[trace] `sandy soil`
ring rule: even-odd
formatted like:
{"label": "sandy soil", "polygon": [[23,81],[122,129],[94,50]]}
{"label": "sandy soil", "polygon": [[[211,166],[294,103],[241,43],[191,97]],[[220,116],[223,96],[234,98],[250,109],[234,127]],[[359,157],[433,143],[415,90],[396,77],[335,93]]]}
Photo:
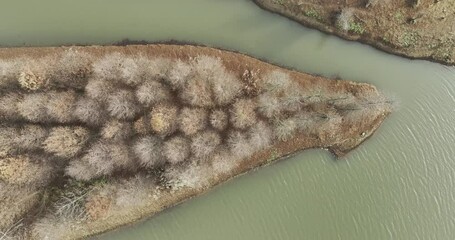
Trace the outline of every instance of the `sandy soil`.
{"label": "sandy soil", "polygon": [[[396,1],[390,0],[305,0],[253,0],[256,4],[265,9],[285,16],[309,27],[315,28],[328,33],[334,34],[345,39],[363,42],[390,53],[410,58],[425,59],[448,65],[455,65],[455,1],[447,0],[400,0]],[[339,25],[338,16],[342,12],[349,17],[348,23],[345,28]]]}
{"label": "sandy soil", "polygon": [[[213,187],[225,181],[254,169],[308,148],[327,148],[337,156],[342,156],[358,146],[375,132],[390,112],[386,111],[372,116],[364,116],[360,124],[344,124],[340,133],[335,138],[329,136],[334,135],[326,131],[322,131],[315,135],[311,135],[303,133],[297,135],[285,142],[278,143],[266,150],[255,154],[251,158],[243,160],[241,164],[230,172],[222,176],[209,176],[209,186],[201,189],[191,189],[185,188],[175,191],[164,191],[157,200],[152,200],[145,206],[137,207],[92,221],[76,223],[68,228],[64,239],[78,239],[97,234],[123,226],[151,216],[165,209],[208,191]],[[72,47],[82,51],[86,51],[95,56],[101,56],[106,53],[119,52],[127,54],[135,54],[140,53],[146,55],[173,58],[187,59],[199,55],[206,55],[220,57],[227,68],[241,76],[246,70],[259,72],[259,76],[270,71],[279,69],[290,74],[294,80],[303,85],[327,86],[335,92],[350,92],[356,96],[375,96],[379,94],[378,90],[370,84],[328,79],[278,67],[242,54],[204,47],[184,45],[130,45],[125,47],[115,46]],[[0,58],[7,59],[23,56],[30,57],[39,57],[63,51],[69,47],[50,47],[46,48],[6,48],[0,49]]]}

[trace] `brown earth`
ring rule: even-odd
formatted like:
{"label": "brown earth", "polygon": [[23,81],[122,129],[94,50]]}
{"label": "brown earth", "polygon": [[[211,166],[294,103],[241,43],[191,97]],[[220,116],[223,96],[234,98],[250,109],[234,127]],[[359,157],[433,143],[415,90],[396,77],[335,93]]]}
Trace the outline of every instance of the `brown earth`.
{"label": "brown earth", "polygon": [[[359,41],[373,46],[384,51],[409,58],[425,59],[448,65],[455,65],[455,1],[449,0],[326,0],[253,0],[256,4],[265,9],[282,15],[298,22],[306,26],[318,29],[324,32],[333,34],[348,40]],[[341,12],[347,23],[345,27],[340,26],[339,17]]]}
{"label": "brown earth", "polygon": [[[183,188],[175,191],[165,190],[161,191],[158,199],[152,199],[145,205],[130,208],[126,211],[120,211],[104,217],[80,223],[76,222],[67,227],[64,239],[78,239],[97,234],[123,226],[151,216],[163,210],[196,196],[204,193],[219,184],[239,175],[261,166],[269,164],[275,160],[282,159],[299,151],[310,148],[322,148],[330,150],[337,156],[342,156],[358,146],[375,132],[390,113],[390,108],[368,116],[364,115],[360,116],[361,120],[355,124],[343,121],[341,129],[336,135],[328,131],[322,130],[316,134],[300,133],[285,142],[280,142],[265,150],[257,153],[247,159],[242,160],[241,164],[234,168],[226,174],[220,175],[207,176],[209,186],[199,189]],[[204,55],[220,57],[227,69],[237,73],[240,78],[247,71],[253,71],[258,73],[260,80],[262,75],[274,70],[280,70],[289,74],[296,81],[303,86],[323,86],[335,92],[349,92],[358,97],[373,98],[381,94],[373,85],[341,80],[334,80],[286,69],[264,62],[242,54],[205,47],[182,45],[131,45],[126,47],[109,46],[71,47],[79,51],[87,52],[94,56],[102,56],[107,53],[118,52],[126,54],[136,54],[140,53],[148,56],[152,56],[186,60],[199,55]],[[8,59],[17,58],[22,56],[36,58],[59,53],[68,49],[68,47],[48,47],[46,48],[6,48],[0,49],[0,59]],[[28,238],[33,239],[30,235]]]}

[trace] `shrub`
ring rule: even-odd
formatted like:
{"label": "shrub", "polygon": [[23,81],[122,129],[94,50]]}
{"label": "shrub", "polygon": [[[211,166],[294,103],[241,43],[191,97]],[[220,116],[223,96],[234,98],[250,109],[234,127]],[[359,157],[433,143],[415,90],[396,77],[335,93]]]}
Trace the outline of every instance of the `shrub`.
{"label": "shrub", "polygon": [[76,118],[85,123],[91,125],[97,126],[102,124],[105,120],[105,115],[104,110],[99,103],[95,100],[88,98],[84,97],[80,97],[76,103],[75,108],[74,114]]}
{"label": "shrub", "polygon": [[192,67],[188,64],[184,62],[179,59],[172,64],[172,68],[170,70],[168,78],[166,79],[167,81],[173,89],[181,89],[185,84],[191,76],[193,74]]}
{"label": "shrub", "polygon": [[183,88],[180,93],[180,97],[182,101],[196,107],[212,107],[214,104],[213,99],[213,95],[210,82],[202,77],[197,75],[188,80]]}
{"label": "shrub", "polygon": [[95,99],[101,102],[107,102],[107,101],[109,97],[116,89],[116,87],[112,81],[113,80],[106,80],[94,78],[90,78],[85,88],[85,94],[91,98]]}
{"label": "shrub", "polygon": [[17,59],[14,59],[10,60],[0,60],[0,88],[1,88],[11,87],[17,85],[17,80],[21,66],[21,61]]}
{"label": "shrub", "polygon": [[107,122],[101,131],[101,136],[106,139],[114,140],[118,141],[119,140],[127,139],[132,136],[132,124],[129,122],[124,122],[117,120],[112,120],[108,122]]}
{"label": "shrub", "polygon": [[111,116],[121,120],[132,119],[135,117],[139,110],[134,94],[132,92],[125,90],[121,90],[114,93],[108,98],[108,102],[107,109]]}
{"label": "shrub", "polygon": [[277,93],[282,93],[288,91],[286,90],[291,90],[292,87],[294,87],[293,83],[290,78],[288,74],[281,71],[276,70],[271,72],[270,72],[265,75],[263,80],[260,85],[260,86],[263,91],[276,94]]}
{"label": "shrub", "polygon": [[37,159],[32,159],[27,155],[19,155],[14,157],[0,158],[0,179],[10,184],[21,185],[26,185],[32,186],[39,187],[47,184],[51,177],[52,173],[52,167],[48,164],[41,161]]}
{"label": "shrub", "polygon": [[241,80],[244,86],[243,87],[243,91],[245,95],[252,96],[257,96],[260,90],[258,85],[259,81],[260,80],[258,76],[259,70],[246,69],[242,74],[241,76]]}
{"label": "shrub", "polygon": [[223,131],[227,126],[228,124],[228,117],[227,113],[222,110],[213,110],[210,115],[210,123],[212,127],[219,131]]}
{"label": "shrub", "polygon": [[24,95],[23,101],[18,102],[17,105],[18,110],[22,117],[29,121],[34,122],[45,122],[47,119],[47,115],[46,111],[48,99],[47,95],[43,93],[35,93],[31,94]]}
{"label": "shrub", "polygon": [[169,72],[172,66],[172,64],[171,60],[164,58],[157,57],[159,58],[147,59],[146,66],[145,68],[144,66],[144,79],[151,80],[165,80],[168,78]]}
{"label": "shrub", "polygon": [[122,68],[124,61],[125,56],[121,53],[115,52],[116,53],[107,54],[103,57],[93,63],[93,70],[94,78],[102,80],[104,82],[108,82],[117,81],[121,78],[122,72]]}
{"label": "shrub", "polygon": [[120,66],[119,67],[119,79],[123,81],[126,85],[134,86],[138,84],[143,80],[142,77],[142,71],[141,67],[143,67],[144,66],[139,66],[136,60],[130,57],[124,57]]}
{"label": "shrub", "polygon": [[182,98],[188,101],[195,106],[204,107],[210,107],[214,105],[214,102],[219,105],[225,105],[231,102],[234,98],[240,94],[243,86],[239,80],[231,73],[227,72],[220,58],[218,58],[202,55],[204,56],[198,56],[192,64],[192,66],[195,71],[195,75],[187,81],[187,83],[182,94]]}
{"label": "shrub", "polygon": [[44,141],[43,146],[44,150],[50,153],[52,153],[59,157],[63,157],[67,158],[76,156],[82,149],[89,138],[90,132],[86,129],[82,127],[56,127],[52,129],[51,128],[48,138]]}
{"label": "shrub", "polygon": [[337,16],[336,22],[336,26],[340,29],[344,31],[348,31],[350,30],[350,26],[352,19],[353,14],[353,10],[349,8],[344,8],[346,9],[342,9],[342,10]]}
{"label": "shrub", "polygon": [[192,162],[187,165],[183,166],[179,165],[173,165],[165,169],[164,175],[167,180],[167,183],[172,189],[177,190],[182,188],[186,188],[199,189],[206,187],[209,183],[208,178],[212,175],[211,169],[206,166],[208,165],[197,165],[196,162]]}
{"label": "shrub", "polygon": [[195,58],[191,63],[193,68],[200,78],[205,79],[203,80],[209,81],[215,77],[220,73],[224,73],[224,69],[225,69],[221,60],[219,57],[213,57],[205,55],[200,55]]}
{"label": "shrub", "polygon": [[257,150],[261,150],[271,145],[271,144],[273,140],[273,132],[269,125],[262,121],[260,121],[250,128],[249,133],[249,140],[250,144],[253,148]]}
{"label": "shrub", "polygon": [[107,145],[110,151],[109,152],[109,156],[111,160],[114,164],[115,170],[133,170],[137,169],[136,163],[133,155],[130,151],[129,147],[124,143],[109,143]]}
{"label": "shrub", "polygon": [[113,203],[113,190],[104,188],[99,191],[95,191],[90,193],[85,203],[85,208],[88,215],[91,221],[92,220],[93,221],[106,216],[109,212]]}
{"label": "shrub", "polygon": [[162,141],[158,137],[152,136],[147,136],[140,138],[134,143],[133,150],[141,165],[145,167],[154,167],[163,163],[164,163],[164,158],[162,154]]}
{"label": "shrub", "polygon": [[234,161],[237,159],[234,159],[231,153],[227,150],[223,148],[219,148],[213,155],[212,163],[212,167],[215,173],[219,175],[223,174],[227,174],[241,162],[239,161]]}
{"label": "shrub", "polygon": [[7,182],[10,184],[22,184],[27,182],[29,176],[25,176],[24,172],[26,172],[30,166],[30,160],[25,156],[17,156],[13,158],[9,157],[0,159],[0,180]]}
{"label": "shrub", "polygon": [[163,84],[159,82],[151,80],[147,80],[141,85],[137,88],[136,92],[136,96],[140,103],[148,107],[161,102],[167,101],[171,99],[171,94],[168,88]]}
{"label": "shrub", "polygon": [[181,162],[188,158],[190,154],[190,144],[189,140],[184,137],[180,136],[177,136],[170,139],[164,143],[163,152],[164,155],[168,161],[172,164],[176,164]]}
{"label": "shrub", "polygon": [[64,188],[53,192],[51,210],[50,214],[58,217],[62,221],[74,221],[81,222],[87,220],[87,213],[85,207],[85,203],[88,195],[94,190],[98,188],[101,184],[97,181],[90,183],[83,183],[74,179],[70,179],[64,184]]}
{"label": "shrub", "polygon": [[154,107],[151,112],[150,127],[151,125],[152,130],[161,135],[164,136],[168,135],[172,133],[176,130],[177,124],[176,120],[177,118],[177,114],[178,108],[175,106],[167,104],[161,104]]}
{"label": "shrub", "polygon": [[128,147],[124,144],[107,142],[108,141],[99,141],[92,145],[85,155],[80,159],[71,161],[69,166],[67,167],[66,171],[68,175],[78,180],[89,180],[104,175],[109,175],[116,171],[134,168],[134,162],[132,157],[130,156]]}
{"label": "shrub", "polygon": [[251,126],[257,122],[256,112],[255,111],[256,107],[256,103],[253,100],[249,99],[238,99],[233,105],[230,114],[230,121],[233,125],[235,127],[239,129],[244,129]]}
{"label": "shrub", "polygon": [[294,119],[297,125],[297,130],[301,131],[305,131],[307,133],[311,134],[319,132],[321,129],[322,124],[328,120],[328,116],[329,115],[325,114],[303,112],[298,114],[292,119]]}
{"label": "shrub", "polygon": [[35,207],[39,200],[39,195],[40,191],[33,187],[29,186],[19,187],[15,185],[7,185],[0,181],[0,211],[1,215],[0,222],[0,229],[6,229],[14,225],[29,211],[34,207]]}
{"label": "shrub", "polygon": [[4,118],[14,120],[12,119],[17,119],[21,117],[16,104],[23,101],[23,97],[21,94],[17,93],[8,93],[1,97],[0,98],[0,119]]}
{"label": "shrub", "polygon": [[308,104],[309,101],[306,101],[311,97],[306,94],[303,93],[300,87],[296,84],[292,84],[289,90],[287,90],[280,100],[283,110],[290,112],[296,112],[301,110],[301,108],[304,104]]}
{"label": "shrub", "polygon": [[258,109],[260,113],[264,116],[268,118],[272,118],[277,117],[281,115],[281,104],[278,98],[273,95],[269,93],[262,93],[258,98]]}
{"label": "shrub", "polygon": [[146,80],[158,79],[164,76],[169,66],[168,61],[164,59],[150,59],[143,56],[127,56],[120,53],[115,53],[113,54],[107,55],[102,59],[94,63],[95,75],[97,78],[124,84],[131,86],[135,86]]}
{"label": "shrub", "polygon": [[86,84],[88,79],[92,73],[92,57],[90,54],[83,52],[70,48],[62,53],[58,58],[52,77],[52,81],[63,86],[75,88],[79,89],[83,89]]}
{"label": "shrub", "polygon": [[5,157],[10,154],[14,151],[16,150],[16,140],[19,136],[17,131],[15,128],[9,127],[1,127],[0,130],[0,157]]}
{"label": "shrub", "polygon": [[16,139],[16,143],[20,149],[33,150],[40,149],[44,141],[48,135],[48,130],[39,125],[35,125],[27,124],[20,129],[18,138]]}
{"label": "shrub", "polygon": [[202,130],[206,127],[207,123],[207,114],[206,110],[199,108],[183,108],[180,113],[179,118],[179,122],[180,130],[186,135],[192,135]]}
{"label": "shrub", "polygon": [[79,159],[77,160],[70,161],[69,165],[67,166],[65,170],[65,174],[77,180],[84,181],[88,181],[101,175],[101,172],[97,172],[98,169],[96,169],[92,167],[85,161]]}
{"label": "shrub", "polygon": [[143,206],[149,203],[149,199],[157,186],[152,180],[144,176],[140,175],[137,175],[133,177],[119,182],[114,185],[116,189],[115,200],[115,205],[121,207],[128,207],[126,208],[134,207],[138,207]]}
{"label": "shrub", "polygon": [[25,231],[24,226],[23,219],[20,219],[11,225],[4,228],[0,226],[0,239],[4,240],[8,240],[25,239],[27,238],[26,229]]}
{"label": "shrub", "polygon": [[20,73],[18,79],[19,84],[22,88],[26,90],[33,91],[43,88],[48,85],[48,77],[46,71],[48,67],[44,64],[48,59],[40,59],[41,63],[39,64],[32,60],[27,61]]}
{"label": "shrub", "polygon": [[219,135],[219,134],[214,131],[210,130],[206,130],[199,133],[192,137],[191,144],[191,150],[194,156],[198,158],[206,157],[208,156],[215,151],[216,147],[221,144],[221,139]]}
{"label": "shrub", "polygon": [[298,120],[292,117],[290,118],[276,121],[275,125],[274,134],[277,138],[278,140],[283,141],[287,140],[293,136],[295,134],[299,127],[298,122]]}
{"label": "shrub", "polygon": [[74,106],[76,102],[77,96],[74,91],[69,91],[67,92],[52,92],[48,94],[49,101],[46,106],[47,110],[46,111],[48,116],[60,123],[67,123],[73,121]]}
{"label": "shrub", "polygon": [[75,221],[71,219],[63,219],[59,217],[49,214],[44,217],[38,219],[32,223],[31,228],[31,234],[33,237],[33,239],[41,239],[52,240],[65,239],[68,235],[68,229],[72,229],[72,231],[76,231],[80,230]]}
{"label": "shrub", "polygon": [[266,75],[262,84],[263,93],[258,97],[259,110],[261,114],[268,118],[276,118],[280,116],[283,112],[288,111],[294,112],[299,111],[301,107],[306,96],[303,92],[302,87],[296,82],[291,80],[290,76],[286,73],[279,71],[273,71]]}
{"label": "shrub", "polygon": [[232,154],[238,159],[242,159],[251,156],[254,152],[254,148],[253,150],[252,146],[248,140],[248,136],[245,134],[238,131],[234,131],[229,133],[227,141],[231,154]]}
{"label": "shrub", "polygon": [[150,127],[150,123],[149,119],[145,116],[143,116],[138,119],[139,120],[134,121],[133,126],[133,127],[135,134],[142,135],[143,135],[147,134],[151,132]]}
{"label": "shrub", "polygon": [[213,91],[215,100],[218,105],[225,105],[230,103],[238,96],[242,93],[243,86],[237,77],[232,74],[225,71],[220,71],[219,73],[215,73],[213,84]]}

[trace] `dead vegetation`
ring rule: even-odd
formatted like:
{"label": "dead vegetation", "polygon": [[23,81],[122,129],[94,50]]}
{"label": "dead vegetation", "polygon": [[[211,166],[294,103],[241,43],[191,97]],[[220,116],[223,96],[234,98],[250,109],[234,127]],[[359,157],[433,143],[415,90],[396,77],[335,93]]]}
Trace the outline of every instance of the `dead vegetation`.
{"label": "dead vegetation", "polygon": [[[77,229],[79,223],[95,222],[149,204],[151,199],[158,199],[160,195],[182,189],[203,189],[212,184],[214,179],[228,174],[250,157],[280,142],[300,134],[313,139],[337,139],[347,126],[364,124],[390,112],[390,104],[382,98],[366,98],[353,91],[335,92],[326,85],[304,87],[284,71],[267,71],[259,75],[258,71],[236,72],[228,69],[222,59],[206,55],[198,55],[191,58],[177,59],[118,53],[105,54],[97,56],[70,50],[51,57],[1,60],[0,90],[3,94],[0,98],[0,214],[0,230],[10,236],[17,220],[28,218],[24,227],[31,236],[41,239],[62,239],[67,228]],[[31,216],[26,213],[40,201],[44,201],[41,213]],[[30,196],[27,201],[16,202],[24,196]],[[379,94],[374,90],[368,94]]]}

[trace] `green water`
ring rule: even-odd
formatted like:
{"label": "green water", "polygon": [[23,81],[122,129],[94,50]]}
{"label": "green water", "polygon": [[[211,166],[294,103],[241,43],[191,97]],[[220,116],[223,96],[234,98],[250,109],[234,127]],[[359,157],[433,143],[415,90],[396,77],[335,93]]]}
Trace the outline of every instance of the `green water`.
{"label": "green water", "polygon": [[347,42],[303,27],[282,17],[263,11],[247,0],[164,0],[144,1],[96,0],[43,0],[39,1],[3,0],[0,6],[0,45],[57,45],[74,43],[93,44],[111,43],[125,38],[154,41],[175,40],[192,42],[239,51],[260,58],[304,71],[331,77],[335,76],[374,84],[399,100],[400,109],[387,120],[376,135],[341,161],[335,161],[330,154],[321,150],[310,150],[292,158],[243,176],[218,187],[209,193],[166,211],[149,220],[96,238],[109,240],[154,239],[164,240],[261,239],[279,240],[298,239],[455,239],[455,69],[424,61],[412,61],[389,55],[357,43]]}

